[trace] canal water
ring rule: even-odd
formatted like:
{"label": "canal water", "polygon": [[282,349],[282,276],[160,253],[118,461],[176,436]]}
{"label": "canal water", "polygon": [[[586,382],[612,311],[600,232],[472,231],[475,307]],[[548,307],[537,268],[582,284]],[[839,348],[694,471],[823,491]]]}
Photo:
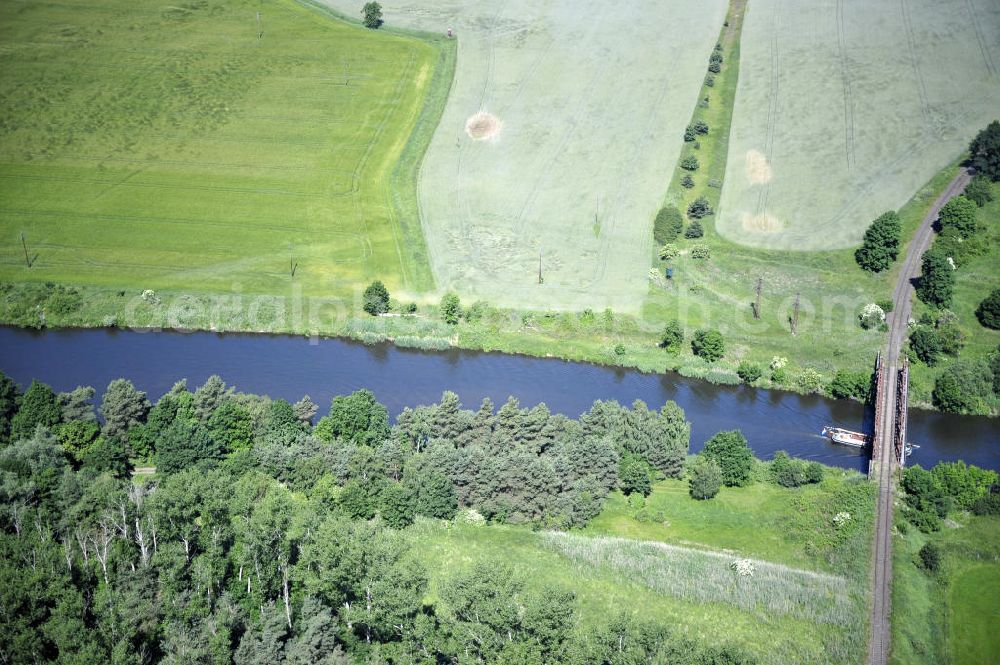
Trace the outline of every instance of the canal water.
{"label": "canal water", "polygon": [[[780,449],[802,458],[867,471],[867,458],[857,450],[829,443],[820,433],[825,424],[860,430],[865,422],[865,408],[855,402],[740,386],[719,386],[673,374],[654,374],[559,360],[457,350],[428,352],[330,339],[313,342],[303,337],[228,334],[97,330],[31,331],[0,327],[0,370],[25,387],[34,377],[63,392],[79,385],[93,385],[100,395],[111,380],[125,376],[155,400],[183,377],[193,389],[214,373],[239,390],[295,401],[307,393],[326,413],[331,397],[361,388],[371,389],[394,417],[405,407],[436,402],[445,390],[456,391],[466,408],[475,409],[487,395],[499,407],[511,394],[525,407],[544,401],[552,411],[576,417],[599,398],[629,404],[638,398],[655,408],[672,399],[683,408],[692,424],[691,452],[699,451],[707,439],[720,430],[741,429],[757,456],[767,459]],[[907,462],[931,466],[939,461],[963,459],[970,464],[1000,470],[1000,420],[946,414],[910,409],[908,439],[919,446]]]}

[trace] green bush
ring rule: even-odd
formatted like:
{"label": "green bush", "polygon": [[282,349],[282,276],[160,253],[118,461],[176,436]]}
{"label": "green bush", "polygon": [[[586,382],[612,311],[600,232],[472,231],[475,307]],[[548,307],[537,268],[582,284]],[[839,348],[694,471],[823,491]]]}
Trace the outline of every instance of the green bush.
{"label": "green bush", "polygon": [[707,123],[701,120],[697,120],[693,125],[695,133],[702,135],[707,135],[709,132],[709,127]]}
{"label": "green bush", "polygon": [[666,243],[661,248],[659,252],[659,257],[661,260],[668,261],[675,259],[679,254],[679,249],[676,244],[670,243]]}
{"label": "green bush", "polygon": [[929,305],[940,308],[948,306],[952,300],[955,284],[954,270],[946,258],[933,250],[923,253],[921,274],[916,284],[916,294],[921,301]]}
{"label": "green bush", "polygon": [[696,156],[692,155],[687,155],[689,156],[683,158],[680,162],[680,167],[685,170],[690,171],[697,171],[700,165],[698,160]]}
{"label": "green bush", "polygon": [[460,300],[457,294],[453,293],[448,293],[442,299],[440,306],[440,312],[443,319],[447,324],[452,325],[458,324],[462,314],[462,310]]}
{"label": "green bush", "polygon": [[[689,218],[697,220],[713,214],[713,210],[707,198],[703,196],[702,195],[688,205],[687,212]],[[693,237],[686,234],[686,237]],[[700,236],[692,236],[694,237],[701,237]]]}
{"label": "green bush", "polygon": [[957,361],[948,367],[937,377],[932,394],[933,404],[943,411],[962,414],[985,415],[990,411],[986,403],[993,391],[993,374],[991,368],[985,361],[977,360]]}
{"label": "green bush", "polygon": [[992,189],[988,178],[981,175],[976,175],[967,186],[964,192],[964,196],[975,203],[978,207],[982,207],[993,200]]}
{"label": "green bush", "polygon": [[706,245],[702,244],[698,244],[691,247],[691,255],[692,259],[703,260],[710,258],[710,248]]}
{"label": "green bush", "polygon": [[960,195],[949,200],[941,209],[939,214],[938,223],[940,230],[955,229],[962,237],[967,239],[973,237],[979,229],[976,204],[964,196]]}
{"label": "green bush", "polygon": [[878,306],[886,313],[892,312],[894,308],[894,303],[892,299],[888,298],[881,299],[877,299],[874,303]]}
{"label": "green bush", "polygon": [[366,27],[370,29],[378,29],[383,23],[383,15],[381,5],[377,2],[372,1],[365,3],[362,10],[363,22]]}
{"label": "green bush", "polygon": [[709,362],[714,362],[723,357],[725,350],[724,338],[720,332],[716,330],[697,330],[694,335],[691,344],[692,350],[695,355],[705,359]]}
{"label": "green bush", "polygon": [[720,432],[707,441],[701,454],[716,461],[720,467],[723,481],[727,486],[743,486],[749,483],[754,463],[754,457],[746,439],[739,430],[733,430]]}
{"label": "green bush", "polygon": [[918,359],[929,366],[933,366],[942,352],[942,343],[935,330],[927,326],[917,326],[911,332],[909,338],[910,348]]}
{"label": "green bush", "polygon": [[977,306],[976,313],[977,318],[983,326],[996,330],[1000,330],[1000,289],[995,289]]}
{"label": "green bush", "polygon": [[672,320],[665,325],[660,341],[659,346],[668,352],[675,354],[679,352],[684,339],[683,329],[678,321]]}
{"label": "green bush", "polygon": [[365,290],[363,294],[363,310],[372,316],[376,316],[389,311],[389,302],[390,298],[389,293],[384,285],[381,281],[377,280],[371,283]]}
{"label": "green bush", "polygon": [[923,568],[929,572],[934,573],[940,569],[942,560],[942,554],[939,546],[933,541],[928,541],[919,551],[919,557]]}
{"label": "green bush", "polygon": [[994,183],[1000,180],[1000,121],[993,120],[984,130],[980,131],[970,144],[971,163],[976,172],[988,178]]}
{"label": "green bush", "polygon": [[977,515],[1000,515],[1000,493],[991,493],[986,496],[977,500],[972,506],[972,512]]}
{"label": "green bush", "polygon": [[852,372],[838,369],[830,385],[830,395],[838,399],[855,398],[863,402],[868,399],[871,387],[871,375],[866,372]]}
{"label": "green bush", "polygon": [[722,472],[718,463],[714,459],[701,455],[697,455],[689,468],[689,495],[696,500],[705,500],[713,498],[718,494],[722,483]]}
{"label": "green bush", "polygon": [[690,174],[685,174],[681,181],[681,186],[687,189],[691,189],[695,186],[695,182],[693,178],[692,178]]}
{"label": "green bush", "polygon": [[737,369],[737,374],[745,383],[753,383],[760,379],[762,375],[762,369],[758,364],[747,361],[741,361],[741,362]]}
{"label": "green bush", "polygon": [[823,468],[821,464],[790,457],[785,451],[777,451],[770,465],[770,474],[772,482],[784,487],[793,488],[808,484],[821,483],[823,476]]}
{"label": "green bush", "polygon": [[676,206],[670,205],[660,209],[654,221],[654,239],[658,244],[662,245],[674,240],[680,235],[683,228],[683,217],[681,212]]}

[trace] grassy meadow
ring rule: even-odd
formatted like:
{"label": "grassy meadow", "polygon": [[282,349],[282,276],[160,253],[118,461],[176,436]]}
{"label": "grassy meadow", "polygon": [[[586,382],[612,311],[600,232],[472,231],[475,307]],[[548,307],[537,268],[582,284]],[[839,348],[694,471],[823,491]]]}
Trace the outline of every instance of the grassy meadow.
{"label": "grassy meadow", "polygon": [[[956,283],[953,301],[949,309],[957,318],[957,323],[964,336],[965,345],[957,358],[942,354],[934,366],[930,367],[918,361],[911,363],[911,403],[929,404],[936,377],[948,366],[957,360],[976,359],[985,359],[1000,346],[1000,332],[982,325],[974,314],[980,303],[992,290],[1000,289],[1000,223],[1000,186],[994,184],[992,188],[994,200],[978,210],[978,218],[986,244],[987,251],[966,261],[955,272]],[[939,314],[914,298],[914,310],[912,315],[915,320],[926,314],[936,318]]]}
{"label": "grassy meadow", "polygon": [[[977,665],[995,662],[1000,654],[1000,634],[996,629],[1000,614],[1000,598],[995,591],[1000,585],[1000,518],[993,516],[977,516],[961,513],[953,516],[940,532],[927,535],[910,526],[896,536],[894,542],[892,617],[893,650],[890,659],[892,664],[913,665],[948,663],[955,665]],[[937,542],[943,550],[943,562],[939,573],[930,573],[921,567],[918,551],[929,540]]]}
{"label": "grassy meadow", "polygon": [[[406,531],[418,556],[431,572],[430,596],[436,600],[440,581],[481,561],[502,560],[512,565],[532,585],[553,584],[575,591],[580,622],[577,630],[586,631],[617,610],[638,611],[645,617],[715,644],[739,643],[766,663],[827,663],[862,662],[867,632],[867,567],[874,501],[871,485],[854,473],[828,468],[826,480],[818,486],[790,490],[759,482],[744,488],[724,488],[716,499],[699,503],[680,491],[682,481],[660,481],[642,508],[631,507],[621,494],[612,494],[601,514],[581,533],[536,532],[523,527],[422,521]],[[739,580],[730,567],[732,561],[746,556],[755,560],[755,576]],[[832,517],[842,510],[855,511],[847,527],[835,528]]]}
{"label": "grassy meadow", "polygon": [[[67,4],[7,2],[0,11],[0,281],[58,282],[114,288],[243,293],[345,295],[376,275],[396,290],[422,290],[432,286],[414,197],[396,194],[415,183],[416,169],[450,83],[448,44],[396,34],[379,34],[321,15],[321,11],[289,0],[196,0],[170,7],[114,0]],[[26,267],[20,234],[25,234],[31,267]]]}

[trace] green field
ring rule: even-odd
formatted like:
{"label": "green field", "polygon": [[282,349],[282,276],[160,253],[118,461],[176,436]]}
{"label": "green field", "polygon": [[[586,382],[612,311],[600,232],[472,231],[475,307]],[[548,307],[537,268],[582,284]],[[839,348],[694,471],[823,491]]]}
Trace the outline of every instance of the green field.
{"label": "green field", "polygon": [[[730,643],[741,644],[765,663],[832,663],[861,662],[865,641],[867,566],[854,566],[858,556],[867,562],[874,496],[867,481],[851,489],[858,475],[827,468],[827,479],[819,486],[792,490],[758,482],[745,488],[724,489],[716,499],[699,503],[680,490],[687,484],[670,480],[656,484],[644,510],[660,518],[660,522],[640,521],[620,493],[612,494],[600,516],[581,534],[538,533],[521,527],[423,522],[406,531],[419,557],[431,573],[430,600],[436,600],[439,582],[484,560],[508,562],[532,586],[552,584],[575,591],[581,631],[589,630],[618,610],[638,611],[645,618],[673,626],[678,632],[720,645]],[[755,578],[738,582],[747,588],[734,594],[734,579],[728,563],[743,556],[757,559]],[[854,508],[853,523],[838,539],[831,521],[835,513]]]}
{"label": "green field", "polygon": [[[680,0],[636,0],[622,4],[596,0],[568,3],[390,0],[383,3],[388,22],[441,33],[450,25],[456,32],[459,54],[454,86],[420,174],[421,210],[435,276],[441,288],[453,288],[470,299],[482,298],[498,306],[555,310],[613,307],[616,311],[637,312],[645,295],[650,244],[649,229],[669,173],[676,162],[686,121],[692,110],[727,3],[721,0],[693,3]],[[480,110],[493,115],[501,123],[493,138],[476,140],[466,132],[467,121]],[[340,11],[353,14],[359,9],[354,0],[327,0]],[[545,284],[537,283],[540,254]]]}
{"label": "green field", "polygon": [[800,250],[827,250],[857,245],[868,223],[879,213],[902,206],[920,185],[949,163],[994,116],[1000,103],[1000,6],[988,0],[913,1],[879,0],[796,3],[765,0],[750,3],[744,31],[740,79],[718,228],[725,237],[745,245]]}
{"label": "green field", "polygon": [[[378,34],[323,16],[318,10],[287,0],[196,0],[174,6],[103,0],[77,3],[4,2],[0,12],[0,280],[54,281],[115,287],[265,294],[349,295],[375,275],[397,290],[422,290],[432,286],[413,191],[417,167],[450,82],[449,45],[394,34]],[[20,234],[25,234],[32,267],[26,268]]]}
{"label": "green field", "polygon": [[[926,535],[909,526],[906,533],[895,538],[893,572],[892,629],[893,649],[890,662],[902,665],[950,663],[957,665],[983,665],[995,663],[1000,655],[1000,636],[996,629],[1000,616],[1000,597],[995,593],[1000,584],[1000,518],[987,516],[980,517],[958,514],[939,532]],[[928,539],[938,542],[944,554],[941,572],[934,576],[918,567],[918,551]]]}

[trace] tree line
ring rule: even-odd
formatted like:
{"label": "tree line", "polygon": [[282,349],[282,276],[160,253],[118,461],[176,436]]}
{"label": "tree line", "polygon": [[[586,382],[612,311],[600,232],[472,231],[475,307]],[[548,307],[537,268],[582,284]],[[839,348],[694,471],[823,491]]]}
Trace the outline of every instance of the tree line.
{"label": "tree line", "polygon": [[[24,392],[0,373],[0,564],[5,582],[0,589],[0,656],[6,662],[131,663],[517,663],[752,662],[738,650],[713,648],[627,613],[610,617],[591,631],[578,630],[574,594],[567,589],[529,586],[523,573],[494,561],[446,576],[432,602],[427,601],[428,577],[400,529],[419,517],[462,517],[563,527],[582,525],[599,511],[605,495],[619,484],[620,467],[676,477],[681,474],[691,432],[682,410],[671,402],[659,410],[600,401],[576,420],[553,414],[542,404],[525,410],[513,398],[497,409],[487,400],[475,411],[463,409],[454,393],[445,393],[439,403],[405,410],[391,426],[386,409],[368,390],[334,398],[329,413],[314,423],[319,408],[307,397],[295,403],[237,392],[215,376],[192,392],[182,381],[154,403],[127,380],[112,381],[95,409],[92,387],[59,394],[37,381]],[[154,476],[140,466],[151,461],[157,467]]]}

